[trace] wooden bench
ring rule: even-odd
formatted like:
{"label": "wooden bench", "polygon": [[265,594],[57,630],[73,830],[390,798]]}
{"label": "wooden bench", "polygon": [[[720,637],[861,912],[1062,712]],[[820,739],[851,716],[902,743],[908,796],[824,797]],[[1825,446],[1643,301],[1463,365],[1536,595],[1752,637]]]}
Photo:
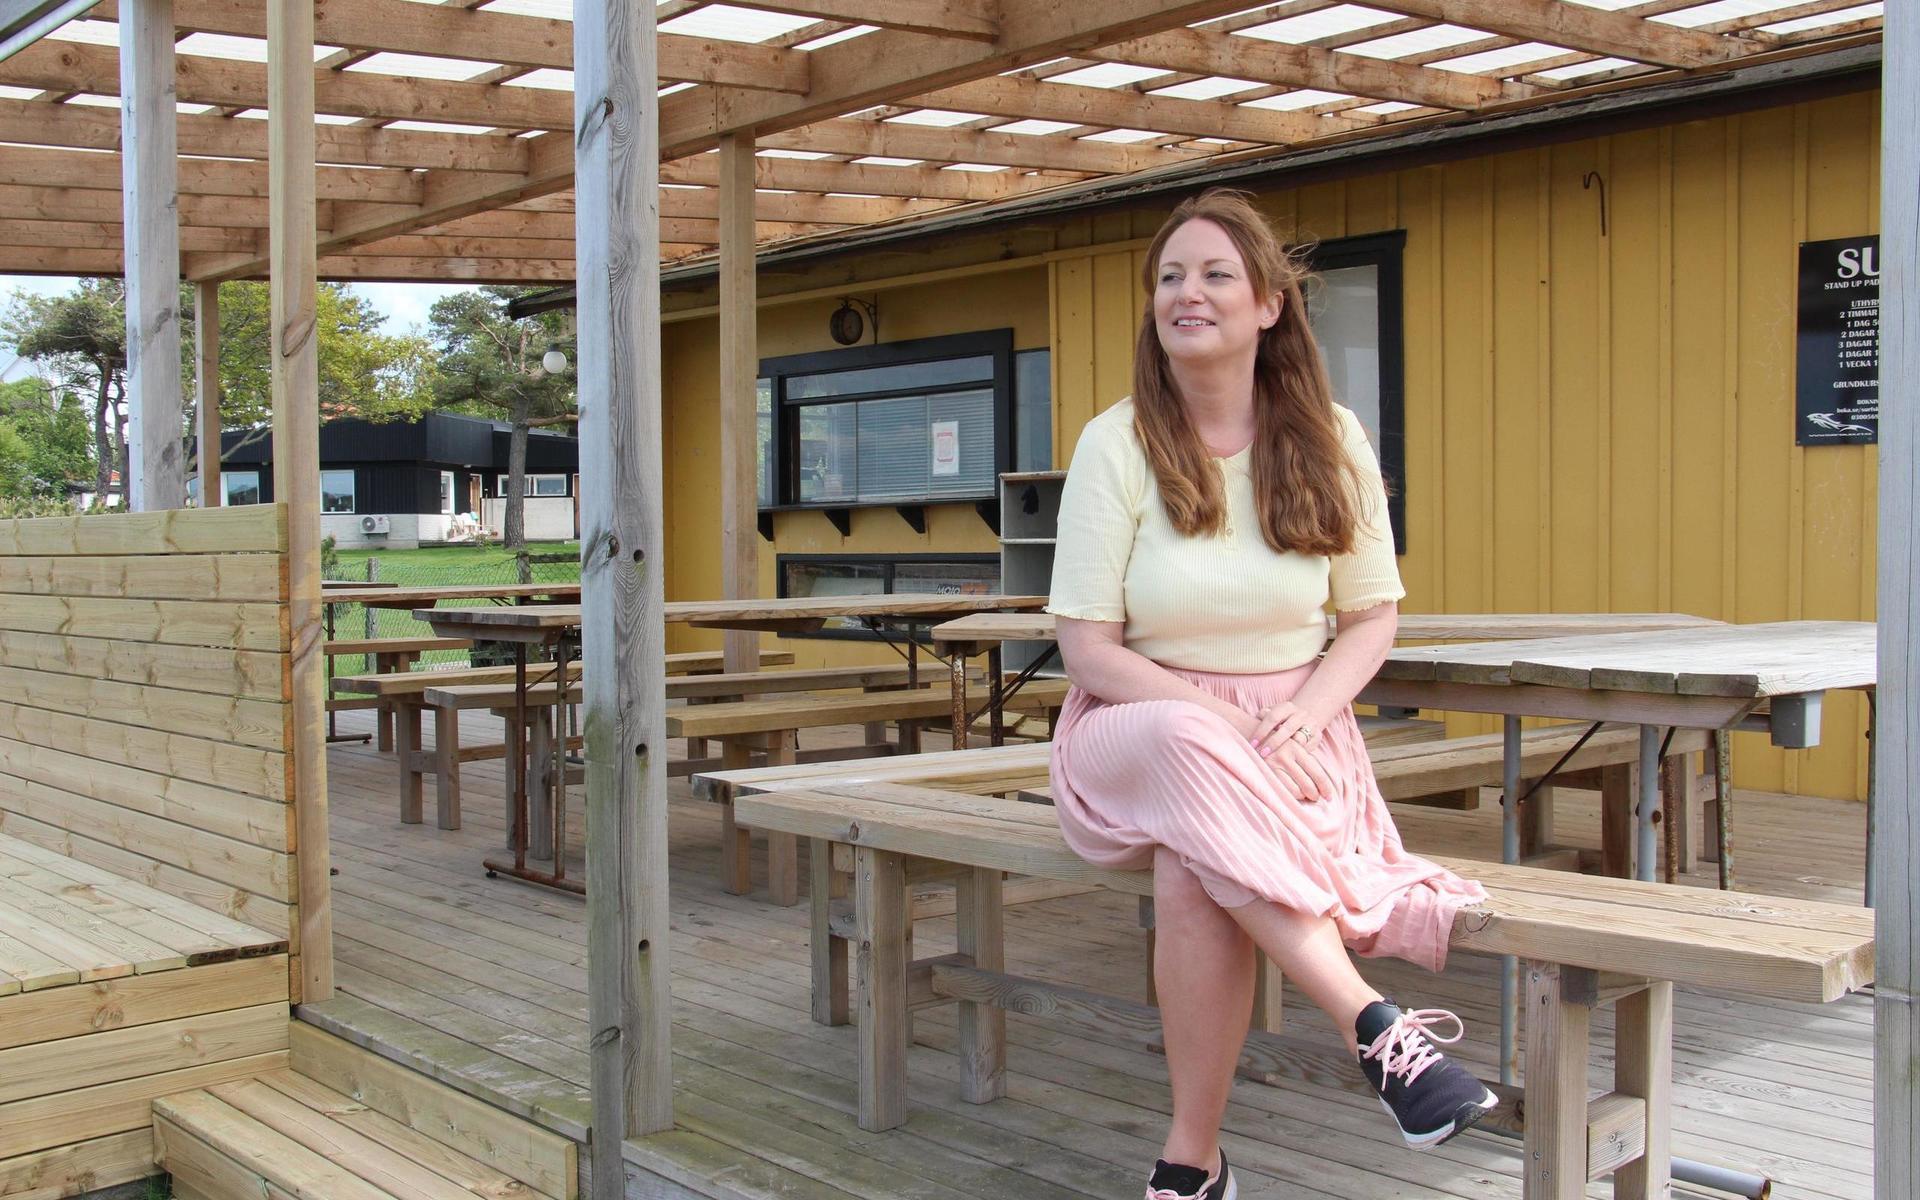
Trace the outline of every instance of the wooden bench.
{"label": "wooden bench", "polygon": [[[1591,1180],[1611,1174],[1621,1197],[1667,1196],[1674,984],[1829,1002],[1873,980],[1873,918],[1867,909],[1477,863],[1447,863],[1485,883],[1490,900],[1458,914],[1451,937],[1454,950],[1518,956],[1524,962],[1527,1067],[1522,1109],[1504,1105],[1489,1121],[1521,1129],[1526,1196],[1531,1200],[1578,1200]],[[817,1019],[840,1024],[858,1006],[859,1124],[870,1131],[894,1128],[905,1121],[910,1009],[958,1004],[961,1089],[965,1100],[983,1104],[1006,1094],[1005,1010],[1076,1017],[1111,1036],[1127,1030],[1148,1036],[1159,1015],[1148,1006],[1005,973],[1001,889],[1005,873],[1092,883],[1137,896],[1152,896],[1152,874],[1095,868],[1070,852],[1047,808],[1000,798],[878,783],[739,796],[734,803],[744,824],[811,840],[813,1008]],[[937,875],[953,878],[958,889],[956,954],[912,961],[907,881]],[[1294,1037],[1254,1032],[1242,1053],[1242,1068],[1274,1082],[1306,1070],[1363,1085],[1354,1064]],[[1612,1091],[1588,1101],[1589,1031],[1595,1007],[1614,1006],[1615,1064]],[[849,942],[857,952],[852,993],[846,980]]]}
{"label": "wooden bench", "polygon": [[372,673],[386,674],[411,671],[421,654],[434,651],[460,651],[472,649],[472,640],[463,638],[405,637],[328,640],[323,647],[328,663],[330,685],[327,706],[328,713],[376,709],[376,746],[381,751],[392,751],[394,708],[392,702],[376,697],[352,696],[342,697],[331,694],[333,660],[344,657],[365,657],[371,661]]}
{"label": "wooden bench", "polygon": [[[429,761],[436,783],[439,828],[460,828],[461,787],[459,769],[465,750],[475,750],[473,757],[508,757],[507,793],[513,795],[516,771],[531,769],[538,774],[550,756],[555,688],[550,682],[529,687],[526,740],[512,728],[518,693],[514,682],[455,683],[422,691],[422,708],[433,713],[437,740]],[[861,689],[869,692],[905,688],[911,674],[905,663],[874,666],[670,676],[665,684],[665,698],[695,705],[734,701],[752,695]],[[506,743],[487,747],[463,747],[458,714],[468,711],[490,711],[508,722]],[[720,764],[705,757],[703,739],[691,739],[687,759],[668,763],[669,776],[682,776]],[[578,664],[570,664],[567,705],[581,702]],[[550,857],[550,848],[537,836],[530,838],[529,852],[539,858]],[[552,780],[529,780],[530,794],[546,797]],[[536,803],[529,820],[537,834],[549,831]],[[846,751],[805,752],[823,757]]]}
{"label": "wooden bench", "polygon": [[[730,768],[744,767],[752,750],[764,750],[769,767],[795,764],[800,729],[888,722],[899,724],[899,748],[910,753],[918,750],[918,722],[950,716],[953,708],[952,692],[946,686],[852,697],[793,698],[712,704],[667,713],[667,736],[720,740],[723,764]],[[750,828],[737,825],[732,805],[722,802],[722,884],[732,894],[744,894],[750,889]],[[776,904],[791,905],[798,903],[797,859],[794,839],[776,832],[769,835],[769,895]],[[1068,686],[1066,680],[1033,680],[1007,701],[1008,710],[1055,712],[1064,701]]]}
{"label": "wooden bench", "polygon": [[150,1107],[156,1098],[190,1087],[237,1079],[288,1065],[288,939],[18,838],[0,835],[0,1192],[40,1196],[73,1195],[156,1174]]}
{"label": "wooden bench", "polygon": [[[1606,875],[1630,875],[1631,819],[1638,754],[1637,731],[1627,726],[1604,726],[1575,751],[1586,727],[1562,725],[1524,730],[1522,737],[1522,789],[1532,789],[1521,812],[1522,853],[1533,865],[1598,866]],[[983,794],[1015,795],[1050,802],[1049,745],[1036,744],[951,751],[866,763],[820,763],[700,772],[693,779],[695,795],[725,806],[742,794],[811,787],[821,783],[889,782]],[[1479,787],[1500,785],[1503,747],[1500,734],[1444,739],[1437,723],[1362,715],[1360,722],[1381,791],[1388,801],[1459,808],[1477,804]],[[1602,792],[1602,852],[1596,864],[1552,845],[1553,786],[1588,787]],[[1708,747],[1711,735],[1682,729],[1668,747],[1670,761]],[[1549,785],[1532,786],[1573,750]]]}

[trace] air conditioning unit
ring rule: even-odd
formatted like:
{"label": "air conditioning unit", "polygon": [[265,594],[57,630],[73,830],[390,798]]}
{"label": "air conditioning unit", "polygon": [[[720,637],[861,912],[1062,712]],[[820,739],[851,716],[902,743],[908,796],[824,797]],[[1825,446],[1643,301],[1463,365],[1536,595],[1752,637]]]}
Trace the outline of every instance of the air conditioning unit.
{"label": "air conditioning unit", "polygon": [[390,517],[386,515],[368,515],[361,518],[360,527],[363,534],[372,535],[386,535],[390,533]]}

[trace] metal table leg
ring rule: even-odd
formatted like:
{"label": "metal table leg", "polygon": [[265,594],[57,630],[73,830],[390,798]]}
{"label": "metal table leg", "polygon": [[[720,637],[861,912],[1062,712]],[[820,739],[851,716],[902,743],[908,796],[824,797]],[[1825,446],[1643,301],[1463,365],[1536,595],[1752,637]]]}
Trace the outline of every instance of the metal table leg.
{"label": "metal table leg", "polygon": [[[1517,863],[1520,856],[1520,809],[1522,761],[1521,719],[1517,716],[1504,716],[1503,726],[1502,862],[1509,864]],[[1503,1085],[1513,1086],[1518,1078],[1516,1033],[1519,984],[1518,959],[1506,954],[1501,961],[1500,1076]]]}
{"label": "metal table leg", "polygon": [[1655,881],[1659,854],[1657,835],[1657,817],[1661,807],[1661,796],[1659,784],[1660,750],[1660,731],[1657,726],[1642,724],[1639,728],[1639,773],[1636,792],[1636,834],[1634,878],[1644,881]]}

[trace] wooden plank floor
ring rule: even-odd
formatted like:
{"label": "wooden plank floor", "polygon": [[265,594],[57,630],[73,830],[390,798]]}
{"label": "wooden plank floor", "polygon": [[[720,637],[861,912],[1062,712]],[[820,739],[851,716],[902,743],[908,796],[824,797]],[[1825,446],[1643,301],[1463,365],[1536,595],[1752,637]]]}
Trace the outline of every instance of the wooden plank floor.
{"label": "wooden plank floor", "polygon": [[[943,1199],[1136,1197],[1163,1135],[1169,1101],[1163,1059],[1125,1038],[1012,1015],[1009,1098],[983,1107],[958,1101],[951,1009],[918,1014],[911,1060],[911,1121],[879,1136],[856,1128],[853,1030],[817,1026],[809,1020],[805,912],[722,892],[717,882],[717,814],[675,783],[671,823],[675,1068],[680,1129],[644,1147],[652,1167],[701,1195]],[[579,1138],[586,1120],[584,901],[483,874],[479,860],[505,841],[499,762],[466,766],[465,829],[448,833],[427,825],[401,826],[392,756],[344,742],[329,753],[339,999],[302,1014],[357,1037]],[[1819,1008],[1684,992],[1677,999],[1675,1154],[1772,1175],[1777,1197],[1870,1197],[1872,1004],[1862,996]],[[1288,1031],[1315,1038],[1328,1053],[1305,1064],[1308,1083],[1236,1086],[1224,1140],[1247,1197],[1518,1197],[1518,1145],[1477,1133],[1423,1155],[1404,1150],[1386,1117],[1342,1062],[1331,1025],[1291,992]],[[1859,896],[1864,814],[1857,804],[1742,792],[1736,812],[1740,882],[1747,889],[1851,901]],[[1142,940],[1131,899],[1096,893],[1023,905],[1007,912],[1008,969],[1126,995],[1140,995]],[[1497,963],[1460,954],[1441,978],[1392,961],[1362,964],[1379,988],[1407,1003],[1454,1009],[1469,1025],[1459,1054],[1491,1078],[1497,1056]],[[1407,810],[1400,819],[1409,844],[1429,851],[1498,854],[1498,808],[1471,813]],[[1597,831],[1589,796],[1562,792],[1562,837]],[[1591,1085],[1611,1078],[1610,1014],[1597,1014]],[[951,950],[951,919],[920,922],[916,954]],[[470,745],[498,733],[472,717],[462,731]],[[371,727],[371,713],[341,714],[341,729]]]}

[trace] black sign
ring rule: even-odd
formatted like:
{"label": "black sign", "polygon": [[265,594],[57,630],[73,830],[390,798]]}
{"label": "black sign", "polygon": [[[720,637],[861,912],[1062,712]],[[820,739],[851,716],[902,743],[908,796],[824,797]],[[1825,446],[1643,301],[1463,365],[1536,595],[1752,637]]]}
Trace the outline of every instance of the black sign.
{"label": "black sign", "polygon": [[1879,388],[1878,342],[1880,287],[1877,234],[1858,237],[1805,243],[1800,245],[1797,353],[1797,445],[1877,443]]}

